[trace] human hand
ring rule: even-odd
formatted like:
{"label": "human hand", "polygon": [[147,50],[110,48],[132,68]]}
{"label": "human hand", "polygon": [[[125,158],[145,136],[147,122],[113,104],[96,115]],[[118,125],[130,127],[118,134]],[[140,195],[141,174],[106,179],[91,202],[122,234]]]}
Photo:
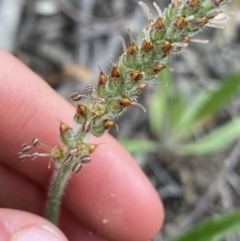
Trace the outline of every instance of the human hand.
{"label": "human hand", "polygon": [[[23,142],[30,142],[34,137],[38,137],[41,142],[53,147],[59,143],[59,123],[58,119],[64,122],[73,124],[72,118],[76,110],[55,92],[42,80],[12,56],[0,49],[1,70],[0,75],[0,205],[6,209],[0,209],[0,240],[12,240],[9,235],[16,232],[26,231],[30,228],[36,233],[35,227],[46,225],[60,236],[60,232],[55,226],[39,216],[43,216],[46,202],[46,193],[52,170],[47,168],[49,159],[40,158],[33,161],[27,160],[23,162],[19,161],[17,154]],[[157,194],[146,177],[128,153],[109,135],[107,134],[100,138],[91,138],[91,142],[104,144],[98,146],[92,157],[91,163],[84,166],[79,175],[73,175],[68,184],[63,200],[63,205],[59,227],[70,241],[101,241],[105,240],[124,241],[148,241],[159,231],[163,221],[163,208]],[[25,241],[48,240],[40,235],[38,239],[24,239]],[[55,240],[67,240],[59,237]],[[30,213],[22,212],[16,210],[23,210]],[[51,237],[49,240],[54,241]]]}

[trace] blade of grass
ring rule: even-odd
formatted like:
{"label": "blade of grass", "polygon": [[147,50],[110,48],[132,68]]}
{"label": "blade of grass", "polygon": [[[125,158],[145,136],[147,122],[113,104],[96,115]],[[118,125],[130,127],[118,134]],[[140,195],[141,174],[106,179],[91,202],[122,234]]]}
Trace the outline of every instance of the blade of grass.
{"label": "blade of grass", "polygon": [[119,140],[122,145],[133,155],[135,154],[149,152],[157,150],[158,146],[158,143],[156,142],[145,140],[133,140],[135,139],[130,140],[124,139],[126,140]]}
{"label": "blade of grass", "polygon": [[240,118],[236,118],[228,122],[227,123],[216,128],[207,135],[205,135],[196,141],[193,142],[188,144],[184,144],[179,146],[177,152],[180,154],[207,154],[212,152],[217,151],[228,146],[230,143],[240,137]]}
{"label": "blade of grass", "polygon": [[214,216],[210,218],[195,226],[189,230],[177,237],[171,240],[172,241],[217,241],[221,239],[230,233],[235,232],[240,230],[240,209],[239,209],[227,214]]}
{"label": "blade of grass", "polygon": [[[164,121],[165,116],[166,118],[167,102],[167,101],[169,93],[169,86],[165,87],[160,86],[160,88],[157,88],[156,92],[152,95],[150,104],[148,109],[148,113],[150,128],[151,132],[157,140],[158,138],[159,140],[159,134],[162,128]],[[169,71],[165,70],[160,73],[159,80],[169,85],[170,83],[170,75]]]}
{"label": "blade of grass", "polygon": [[178,124],[171,134],[174,136],[180,135],[190,128],[193,129],[195,125],[205,118],[209,115],[217,111],[225,105],[234,95],[239,90],[240,82],[240,73],[237,73],[230,76],[224,80],[222,85],[220,85],[216,91],[210,92],[205,91],[199,94],[196,99],[192,101],[185,112],[183,112]]}
{"label": "blade of grass", "polygon": [[227,103],[239,89],[240,83],[240,73],[238,73],[230,76],[224,80],[222,85],[208,97],[204,105],[202,105],[197,114],[195,118],[196,119],[200,119],[207,115],[216,111],[223,107],[225,103]]}

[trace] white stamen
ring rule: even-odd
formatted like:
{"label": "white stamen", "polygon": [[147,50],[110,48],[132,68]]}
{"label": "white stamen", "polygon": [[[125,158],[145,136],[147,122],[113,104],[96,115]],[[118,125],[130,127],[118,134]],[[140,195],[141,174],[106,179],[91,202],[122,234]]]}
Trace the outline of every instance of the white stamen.
{"label": "white stamen", "polygon": [[188,43],[176,42],[171,44],[173,45],[172,46],[180,47],[184,47],[188,46]]}
{"label": "white stamen", "polygon": [[169,71],[173,72],[174,70],[168,66],[165,66]]}
{"label": "white stamen", "polygon": [[116,65],[114,61],[114,59],[112,55],[111,56],[111,63],[114,68]]}
{"label": "white stamen", "polygon": [[194,19],[195,18],[194,15],[191,15],[187,17],[186,16],[185,21],[187,21],[187,22]]}
{"label": "white stamen", "polygon": [[205,26],[219,29],[223,29],[224,27],[225,26],[215,23],[210,23],[210,22],[205,25]]}
{"label": "white stamen", "polygon": [[209,40],[193,39],[191,39],[190,42],[203,43],[204,44],[209,43]]}
{"label": "white stamen", "polygon": [[226,14],[221,12],[222,13],[220,13],[216,16],[212,19],[214,20],[219,21],[224,21],[228,19],[230,17]]}
{"label": "white stamen", "polygon": [[134,43],[133,36],[129,28],[127,26],[126,28],[129,35],[131,44],[133,44]]}
{"label": "white stamen", "polygon": [[162,18],[163,15],[161,10],[159,6],[156,2],[153,2],[153,4],[154,6],[157,11],[159,17]]}
{"label": "white stamen", "polygon": [[140,104],[136,102],[131,102],[132,105],[135,105],[139,107],[145,112],[146,112],[146,109]]}
{"label": "white stamen", "polygon": [[140,1],[139,3],[143,8],[146,12],[147,14],[148,20],[151,21],[152,21],[152,15],[150,10],[145,3],[144,3]]}
{"label": "white stamen", "polygon": [[183,54],[189,55],[190,54],[186,51],[181,50],[180,53]]}
{"label": "white stamen", "polygon": [[126,52],[127,52],[126,44],[124,40],[120,35],[119,38],[122,44],[124,54]]}

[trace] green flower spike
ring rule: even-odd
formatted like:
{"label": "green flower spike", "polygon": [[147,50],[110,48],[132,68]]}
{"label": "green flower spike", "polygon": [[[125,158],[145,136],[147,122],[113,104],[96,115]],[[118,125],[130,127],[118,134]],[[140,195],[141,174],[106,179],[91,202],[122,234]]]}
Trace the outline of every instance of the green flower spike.
{"label": "green flower spike", "polygon": [[[86,136],[90,134],[98,137],[103,135],[107,131],[114,126],[118,129],[117,125],[112,119],[120,114],[128,107],[137,106],[141,108],[145,111],[144,107],[136,101],[138,97],[146,87],[158,84],[153,82],[159,72],[166,68],[172,70],[167,64],[172,57],[178,54],[184,53],[183,48],[187,46],[190,42],[207,43],[207,40],[200,40],[192,38],[205,26],[216,28],[222,28],[221,21],[228,17],[219,7],[230,2],[230,0],[173,0],[163,13],[155,1],[153,4],[158,14],[158,18],[153,20],[150,10],[143,2],[138,2],[147,14],[148,22],[139,37],[139,41],[135,42],[131,31],[127,28],[130,39],[130,45],[127,47],[124,39],[120,37],[123,49],[123,53],[116,63],[111,56],[112,67],[108,75],[104,73],[99,66],[100,71],[97,84],[94,86],[89,86],[81,93],[77,92],[71,93],[71,99],[77,104],[74,119],[76,126],[74,129],[69,127],[66,123],[60,122],[60,139],[64,147],[57,147],[51,148],[39,142],[38,138],[34,138],[31,145],[23,144],[22,148],[18,155],[20,160],[23,161],[27,158],[34,159],[38,157],[44,157],[49,156],[56,166],[50,186],[47,207],[47,218],[56,224],[58,220],[59,210],[64,189],[70,173],[78,174],[84,165],[91,161],[91,155],[97,146],[93,144],[89,144],[85,142]],[[35,148],[45,149],[45,154],[37,151],[30,152]],[[83,97],[85,100],[85,104],[80,103]]]}

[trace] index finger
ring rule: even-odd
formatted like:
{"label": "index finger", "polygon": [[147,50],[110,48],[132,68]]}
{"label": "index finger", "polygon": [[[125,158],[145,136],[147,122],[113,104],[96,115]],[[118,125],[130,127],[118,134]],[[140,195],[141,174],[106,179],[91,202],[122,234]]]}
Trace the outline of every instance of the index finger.
{"label": "index finger", "polygon": [[[64,197],[63,204],[76,219],[101,236],[109,240],[140,241],[145,241],[150,239],[158,232],[163,220],[163,211],[161,202],[156,192],[148,180],[129,154],[109,135],[105,135],[101,138],[92,138],[95,143],[106,143],[97,148],[92,157],[92,162],[84,167],[80,174],[72,177],[69,183]],[[0,124],[1,129],[0,152],[0,158],[2,162],[26,176],[47,189],[49,180],[52,170],[47,170],[47,164],[48,160],[40,160],[33,162],[20,163],[17,159],[17,153],[22,143],[31,141],[32,137],[36,136],[44,143],[50,146],[54,146],[58,144],[59,127],[59,119],[64,122],[73,124],[72,119],[75,111],[73,107],[58,95],[37,76],[14,58],[2,50],[0,53],[0,60],[3,70],[0,74],[0,81],[1,85],[0,94],[1,103]]]}

